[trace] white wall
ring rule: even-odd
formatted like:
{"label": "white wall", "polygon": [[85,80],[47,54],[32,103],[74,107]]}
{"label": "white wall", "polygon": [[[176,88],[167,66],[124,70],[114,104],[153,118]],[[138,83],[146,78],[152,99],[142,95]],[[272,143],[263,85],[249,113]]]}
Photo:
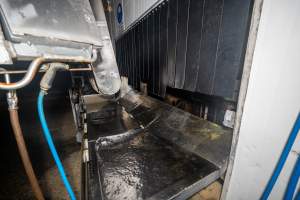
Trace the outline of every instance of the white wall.
{"label": "white wall", "polygon": [[[251,200],[259,198],[274,168],[291,130],[294,122],[300,109],[300,0],[264,0],[260,24],[258,30],[257,41],[254,53],[253,61],[241,125],[231,179],[229,181],[228,190],[225,189],[223,196],[228,200],[247,199]],[[286,164],[269,199],[282,199],[288,180],[297,157],[300,147],[300,137],[298,137]],[[226,180],[231,177],[226,177]]]}

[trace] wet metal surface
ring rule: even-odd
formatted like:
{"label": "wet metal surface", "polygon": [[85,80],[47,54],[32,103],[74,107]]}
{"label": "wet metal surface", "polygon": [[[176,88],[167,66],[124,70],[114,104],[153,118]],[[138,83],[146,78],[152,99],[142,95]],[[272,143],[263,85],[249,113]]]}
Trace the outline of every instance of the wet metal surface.
{"label": "wet metal surface", "polygon": [[[160,102],[153,99],[130,92],[117,102],[99,103],[103,109],[91,110],[87,114],[87,123],[90,157],[88,178],[89,199],[107,199],[111,200],[118,199],[186,199],[220,177],[228,157],[226,144],[230,146],[231,135],[224,137],[229,133],[220,127]],[[106,142],[107,138],[112,139],[118,142]],[[200,146],[205,147],[214,152],[209,152]],[[224,154],[219,154],[222,149]]]}
{"label": "wet metal surface", "polygon": [[159,114],[159,119],[148,128],[149,132],[170,142],[178,146],[188,152],[193,153],[209,161],[219,167],[223,173],[226,170],[227,160],[229,156],[232,136],[231,131],[211,122],[202,119],[184,111],[161,102],[155,99],[136,94],[134,91],[130,91],[120,100],[120,104],[138,121],[143,124],[146,124]]}
{"label": "wet metal surface", "polygon": [[216,169],[213,165],[204,160],[194,156],[185,154],[164,141],[148,133],[143,133],[129,142],[109,149],[100,149],[97,153],[99,156],[99,160],[100,174],[104,199],[147,199],[168,187],[172,187],[176,182],[189,177],[193,177],[199,180]]}

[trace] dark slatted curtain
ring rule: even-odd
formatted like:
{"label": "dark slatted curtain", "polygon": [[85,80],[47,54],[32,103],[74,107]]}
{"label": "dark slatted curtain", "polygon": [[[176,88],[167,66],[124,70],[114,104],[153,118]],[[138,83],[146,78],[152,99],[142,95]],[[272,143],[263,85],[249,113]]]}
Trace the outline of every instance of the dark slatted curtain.
{"label": "dark slatted curtain", "polygon": [[236,100],[241,75],[242,67],[249,26],[249,20],[251,16],[253,0],[169,0],[162,3],[155,8],[121,36],[116,43],[117,50],[116,54],[120,70],[121,76],[127,76],[129,84],[136,89],[140,89],[140,81],[148,83],[148,92],[154,95],[164,97],[166,93],[166,88],[169,87],[210,95],[219,96],[231,100]]}

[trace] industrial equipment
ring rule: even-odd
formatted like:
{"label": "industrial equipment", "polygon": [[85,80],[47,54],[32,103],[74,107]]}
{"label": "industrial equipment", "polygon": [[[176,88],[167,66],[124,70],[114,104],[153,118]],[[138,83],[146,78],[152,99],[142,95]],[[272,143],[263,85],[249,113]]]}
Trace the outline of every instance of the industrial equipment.
{"label": "industrial equipment", "polygon": [[[43,108],[44,96],[50,92],[57,72],[62,71],[78,72],[75,76],[72,72],[72,87],[69,92],[76,128],[76,140],[82,144],[82,181],[81,198],[86,199],[185,199],[217,180],[225,173],[231,145],[232,133],[230,128],[226,128],[222,122],[225,113],[234,113],[238,91],[236,90],[241,69],[251,7],[252,2],[225,1],[221,4],[201,1],[163,1],[153,7],[151,11],[116,38],[112,30],[108,30],[107,19],[110,27],[115,19],[111,18],[109,9],[111,2],[104,2],[107,9],[105,13],[102,1],[74,0],[59,0],[45,1],[29,0],[15,1],[1,0],[1,63],[7,65],[1,72],[7,79],[0,84],[0,89],[7,91],[7,98],[10,111],[18,109],[17,96],[18,90],[28,86],[39,72],[45,73],[40,83],[40,91],[37,104],[38,112],[43,132],[60,174],[62,180],[71,199],[77,198],[68,179],[51,134]],[[191,95],[194,99],[183,98],[179,96],[182,92],[177,89],[209,95],[202,103],[196,103],[196,108],[202,113],[197,116],[157,99],[171,94],[193,103],[202,98]],[[28,153],[21,154],[36,198],[40,199],[44,198],[32,168]],[[30,61],[29,67],[21,70],[14,67],[17,63],[23,65],[24,61]],[[24,141],[19,144],[20,153],[27,152]],[[18,73],[25,75],[16,82],[11,77]],[[239,29],[232,29],[226,20],[230,20]],[[21,127],[13,130],[22,138]],[[13,121],[17,117],[12,117],[12,124],[18,125],[18,120]],[[144,84],[144,94],[138,91]],[[118,23],[122,22],[122,16],[118,17]],[[119,71],[123,77],[122,86]],[[197,25],[202,17],[202,25]],[[117,64],[114,51],[118,60]]]}
{"label": "industrial equipment", "polygon": [[[131,1],[98,0],[0,0],[1,29],[0,34],[0,50],[1,76],[6,79],[0,83],[0,92],[7,92],[7,101],[11,116],[11,121],[23,163],[36,198],[41,199],[47,198],[39,185],[37,176],[32,169],[40,166],[32,166],[27,149],[18,117],[18,101],[17,94],[22,93],[22,99],[26,97],[22,91],[29,86],[39,90],[36,113],[39,117],[43,133],[57,166],[62,181],[70,198],[113,200],[126,199],[187,199],[216,181],[220,181],[225,176],[232,143],[232,135],[250,23],[254,0],[224,0],[180,0],[154,1],[146,5],[135,20],[127,18],[123,12],[124,6],[133,5]],[[80,195],[75,191],[65,168],[52,133],[56,131],[51,128],[44,110],[48,97],[44,100],[47,94],[51,95],[56,75],[60,70],[71,74],[71,78],[62,80],[61,87],[67,87],[73,116],[75,128],[72,133],[81,146],[80,161],[81,173],[76,175],[80,178]],[[15,75],[22,76],[16,81]]]}

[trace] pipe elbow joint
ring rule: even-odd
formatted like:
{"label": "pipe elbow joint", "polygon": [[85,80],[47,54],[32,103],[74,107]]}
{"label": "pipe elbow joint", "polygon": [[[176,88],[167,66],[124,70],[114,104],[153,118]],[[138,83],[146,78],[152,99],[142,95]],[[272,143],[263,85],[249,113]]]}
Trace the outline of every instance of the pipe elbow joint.
{"label": "pipe elbow joint", "polygon": [[56,72],[59,71],[69,70],[69,65],[62,63],[50,63],[48,69],[44,75],[40,83],[40,87],[43,91],[47,91],[52,87],[53,81],[56,75]]}

